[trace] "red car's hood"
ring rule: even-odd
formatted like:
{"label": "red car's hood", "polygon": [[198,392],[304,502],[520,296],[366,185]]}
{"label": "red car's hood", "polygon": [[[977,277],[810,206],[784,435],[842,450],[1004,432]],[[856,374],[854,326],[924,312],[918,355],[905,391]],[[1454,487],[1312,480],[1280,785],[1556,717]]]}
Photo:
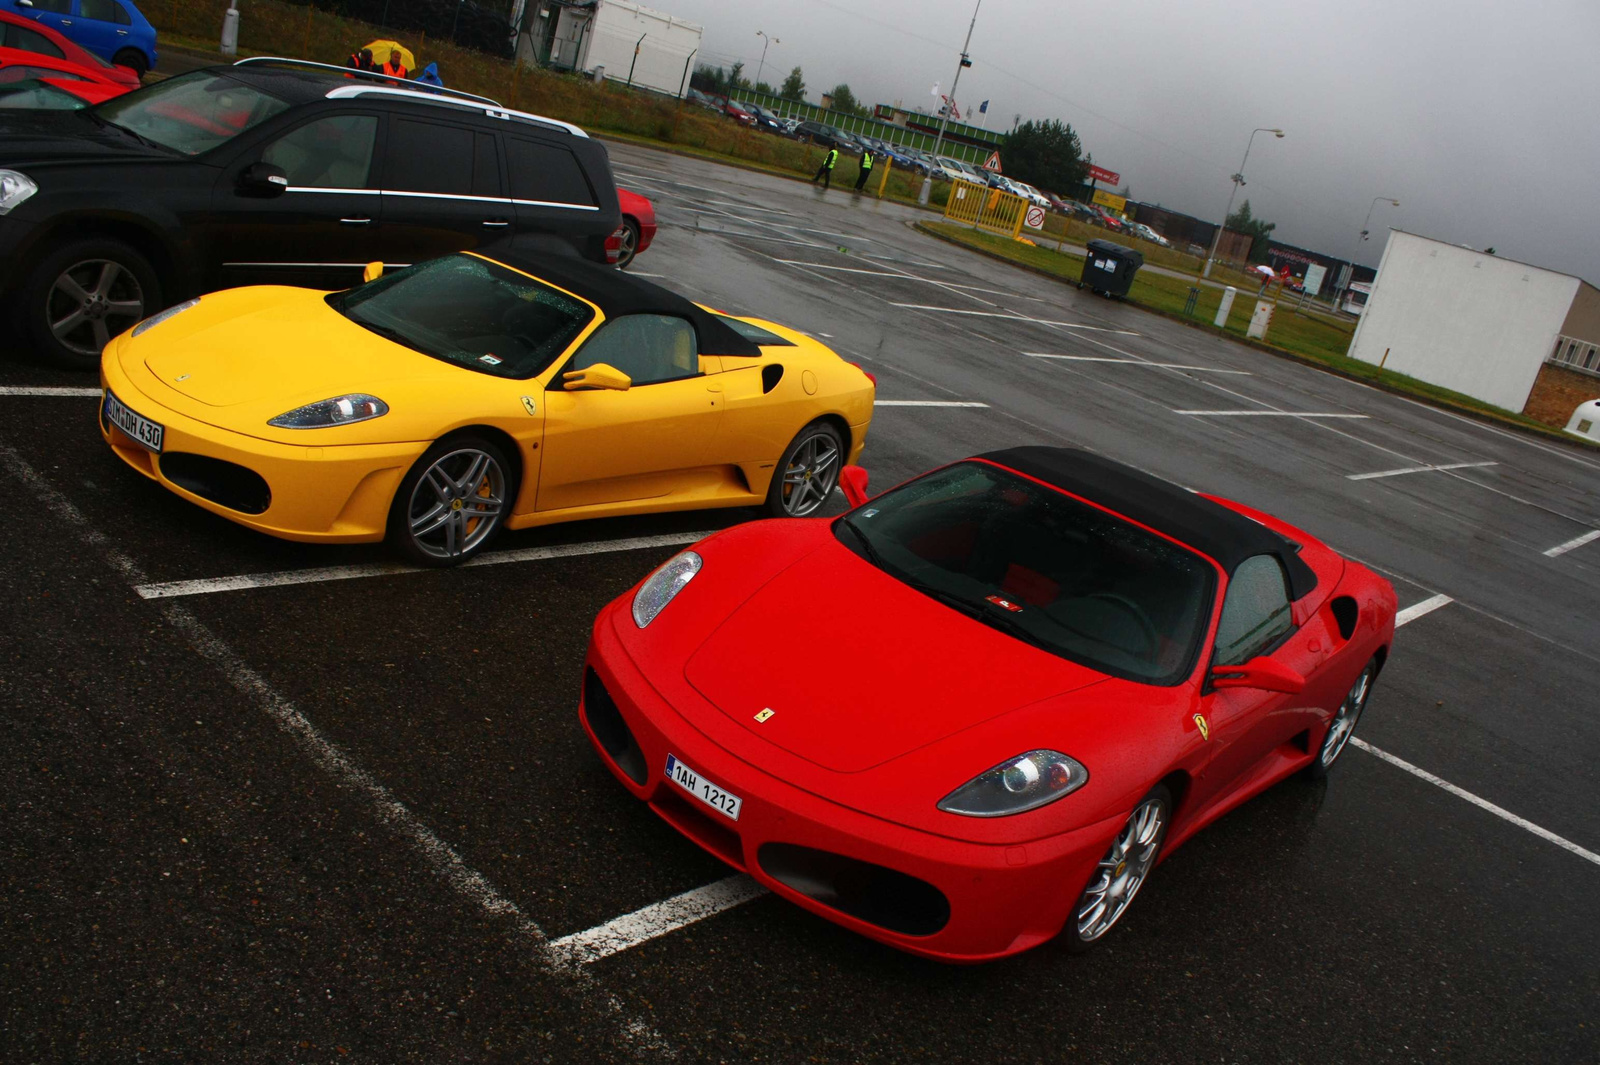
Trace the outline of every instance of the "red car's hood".
{"label": "red car's hood", "polygon": [[[830,538],[767,582],[723,621],[686,662],[685,677],[704,698],[754,735],[820,767],[840,773],[859,773],[1016,709],[1105,680],[1104,674],[1037,649],[945,606],[884,573]],[[774,713],[760,723],[755,716],[768,708]]]}

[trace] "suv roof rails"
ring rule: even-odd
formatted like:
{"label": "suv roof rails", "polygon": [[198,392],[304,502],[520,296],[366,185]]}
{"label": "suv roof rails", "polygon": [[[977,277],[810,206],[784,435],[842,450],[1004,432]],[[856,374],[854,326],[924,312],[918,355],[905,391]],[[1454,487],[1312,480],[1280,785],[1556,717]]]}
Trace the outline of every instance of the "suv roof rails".
{"label": "suv roof rails", "polygon": [[497,101],[490,98],[446,87],[430,86],[421,90],[410,80],[374,71],[358,71],[348,67],[283,57],[261,56],[238,60],[234,65],[269,64],[337,73],[355,80],[380,83],[341,85],[328,91],[326,99],[343,99],[367,95],[392,96],[430,104],[462,106],[483,105],[490,116],[505,119],[517,119],[587,138],[588,133],[576,125],[553,118],[506,108]]}
{"label": "suv roof rails", "polygon": [[[233,65],[238,66],[258,64],[271,64],[331,72],[365,80],[371,80],[407,88],[414,84],[407,78],[384,74],[377,70],[361,71],[349,67],[306,60],[272,56],[256,56],[237,60]],[[485,97],[446,87],[430,87],[434,92],[500,107],[498,101]]]}

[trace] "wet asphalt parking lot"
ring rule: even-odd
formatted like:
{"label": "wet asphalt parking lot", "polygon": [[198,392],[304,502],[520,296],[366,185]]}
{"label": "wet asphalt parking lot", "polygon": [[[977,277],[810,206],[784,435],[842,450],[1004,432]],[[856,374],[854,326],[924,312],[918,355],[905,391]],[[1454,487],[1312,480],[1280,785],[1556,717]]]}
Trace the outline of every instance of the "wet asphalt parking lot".
{"label": "wet asphalt parking lot", "polygon": [[[942,462],[1017,443],[1079,445],[1279,514],[1391,577],[1404,612],[1391,657],[1350,749],[1324,787],[1290,780],[1227,816],[1166,860],[1102,949],[1078,959],[1050,946],[985,967],[946,967],[895,953],[755,890],[622,792],[591,752],[574,714],[583,652],[594,613],[697,534],[755,516],[740,510],[591,522],[504,535],[484,564],[452,572],[393,572],[381,547],[301,547],[250,533],[178,500],[121,465],[98,437],[92,395],[95,382],[0,351],[0,481],[10,514],[0,575],[0,1060],[11,1061],[716,1061],[739,1062],[1377,1061],[1592,1062],[1600,1058],[1600,697],[1600,539],[1600,455],[1519,435],[1366,388],[973,256],[911,230],[910,209],[628,146],[611,147],[619,183],[654,199],[663,230],[635,268],[706,303],[804,328],[878,376],[880,401],[864,458],[878,490]],[[841,610],[838,631],[808,651],[819,669],[867,618]]]}

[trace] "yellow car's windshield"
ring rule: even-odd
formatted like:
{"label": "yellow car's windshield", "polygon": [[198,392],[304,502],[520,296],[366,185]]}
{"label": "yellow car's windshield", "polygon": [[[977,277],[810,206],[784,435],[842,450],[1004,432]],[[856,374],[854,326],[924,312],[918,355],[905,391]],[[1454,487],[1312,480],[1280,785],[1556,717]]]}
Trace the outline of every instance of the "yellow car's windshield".
{"label": "yellow car's windshield", "polygon": [[328,297],[331,307],[369,330],[429,356],[497,377],[524,379],[539,374],[564,352],[588,324],[595,313],[588,305],[530,277],[473,255],[451,255],[395,271],[347,292]]}

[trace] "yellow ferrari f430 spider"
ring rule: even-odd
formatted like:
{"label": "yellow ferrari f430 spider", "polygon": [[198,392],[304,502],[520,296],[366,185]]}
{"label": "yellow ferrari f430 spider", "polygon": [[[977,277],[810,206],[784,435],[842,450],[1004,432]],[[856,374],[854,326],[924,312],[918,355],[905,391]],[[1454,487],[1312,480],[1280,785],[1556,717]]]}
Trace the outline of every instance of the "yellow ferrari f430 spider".
{"label": "yellow ferrari f430 spider", "polygon": [[764,504],[774,516],[804,517],[817,511],[836,485],[840,469],[859,457],[872,416],[875,384],[867,374],[804,334],[771,323],[715,313],[644,280],[578,260],[495,249],[452,255],[387,273],[372,263],[365,284],[339,294],[276,286],[230,289],[171,307],[111,341],[102,356],[101,430],[117,456],[187,500],[250,528],[292,540],[332,542],[391,541],[401,552],[426,565],[455,565],[482,549],[498,531],[597,516]]}

